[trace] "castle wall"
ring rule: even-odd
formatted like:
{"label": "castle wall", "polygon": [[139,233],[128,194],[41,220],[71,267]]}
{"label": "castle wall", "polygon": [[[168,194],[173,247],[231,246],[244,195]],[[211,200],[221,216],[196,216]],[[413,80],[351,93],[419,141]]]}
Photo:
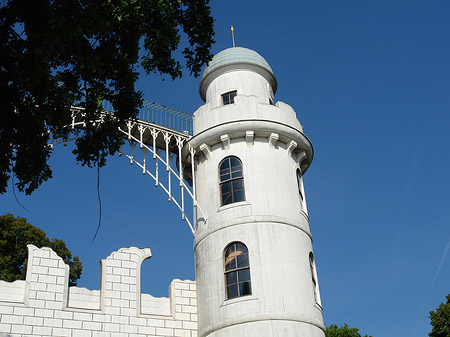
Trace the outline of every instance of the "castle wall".
{"label": "castle wall", "polygon": [[38,248],[29,244],[26,281],[6,282],[0,280],[0,337],[39,336],[72,337],[117,337],[168,336],[197,337],[197,317],[196,286],[194,281],[173,280],[169,289],[169,298],[157,298],[140,292],[140,268],[142,261],[151,257],[150,249],[122,248],[101,261],[101,290],[91,290],[79,287],[68,287],[69,267],[49,248]]}

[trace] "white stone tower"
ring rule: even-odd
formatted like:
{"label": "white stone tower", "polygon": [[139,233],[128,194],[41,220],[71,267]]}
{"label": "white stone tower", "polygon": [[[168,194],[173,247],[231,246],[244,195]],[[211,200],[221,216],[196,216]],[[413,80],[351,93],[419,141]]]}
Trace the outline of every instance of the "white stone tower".
{"label": "white stone tower", "polygon": [[313,154],[312,144],[305,135],[293,109],[282,101],[273,106],[273,97],[277,87],[277,82],[270,66],[259,54],[249,49],[237,47],[224,50],[215,56],[203,73],[200,86],[200,94],[205,103],[194,114],[194,135],[189,143],[197,151],[195,175],[197,200],[202,207],[207,220],[197,217],[194,247],[196,262],[196,273],[198,308],[198,337],[265,336],[284,336],[324,337],[324,330],[321,303],[302,179],[312,160]]}

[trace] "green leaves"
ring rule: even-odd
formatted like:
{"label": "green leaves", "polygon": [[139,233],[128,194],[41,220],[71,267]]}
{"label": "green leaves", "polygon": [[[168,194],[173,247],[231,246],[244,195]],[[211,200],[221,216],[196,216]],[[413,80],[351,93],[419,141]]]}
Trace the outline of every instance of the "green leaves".
{"label": "green leaves", "polygon": [[[345,322],[344,325],[339,328],[336,324],[332,324],[326,328],[326,337],[361,337],[360,332],[359,334],[359,329],[355,328],[349,328],[347,324]],[[367,335],[366,335],[363,337],[372,337]]]}
{"label": "green leaves", "polygon": [[49,239],[44,231],[29,224],[25,218],[15,217],[11,214],[0,216],[0,279],[10,282],[21,279],[24,280],[26,275],[27,257],[27,245],[32,244],[38,247],[49,247],[53,249],[57,255],[61,257],[65,263],[69,265],[70,269],[69,276],[69,286],[77,285],[77,280],[81,277],[82,265],[77,256],[73,257],[71,253],[66,246],[65,242],[59,239]]}
{"label": "green leaves", "polygon": [[[116,153],[122,141],[117,129],[126,119],[135,118],[142,101],[142,93],[134,89],[138,75],[137,68],[140,64],[147,74],[157,72],[170,75],[173,79],[182,76],[182,64],[175,56],[176,49],[180,48],[181,32],[187,37],[187,44],[182,53],[191,74],[198,75],[203,65],[211,59],[210,49],[213,42],[213,22],[207,0],[61,0],[57,1],[41,0],[26,1],[20,0],[4,0],[0,6],[0,89],[4,98],[0,102],[0,193],[5,193],[8,179],[13,172],[16,176],[18,189],[30,195],[43,182],[51,177],[51,170],[47,163],[52,151],[47,146],[49,129],[59,140],[68,138],[72,130],[63,127],[70,124],[71,114],[70,107],[76,101],[86,109],[85,122],[90,126],[77,142],[76,157],[84,166],[104,165],[108,155]],[[98,120],[101,112],[99,104],[103,100],[109,101],[115,109],[115,119],[111,119],[104,125],[94,127],[90,121]]]}
{"label": "green leaves", "polygon": [[433,326],[432,331],[428,335],[431,337],[450,337],[450,294],[446,296],[447,302],[445,303],[441,303],[434,313],[434,311],[430,311],[430,315],[429,317],[431,321],[431,325]]}

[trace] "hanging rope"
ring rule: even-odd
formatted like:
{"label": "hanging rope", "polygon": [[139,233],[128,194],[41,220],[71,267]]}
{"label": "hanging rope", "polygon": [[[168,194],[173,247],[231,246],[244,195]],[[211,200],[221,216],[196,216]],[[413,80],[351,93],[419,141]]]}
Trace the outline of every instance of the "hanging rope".
{"label": "hanging rope", "polygon": [[97,191],[99,206],[99,215],[98,226],[95,233],[94,237],[92,239],[91,243],[93,243],[96,238],[100,228],[101,224],[102,212],[102,208],[100,190],[100,168],[98,160],[97,162]]}
{"label": "hanging rope", "polygon": [[15,188],[14,179],[15,175],[13,171],[12,174],[12,180],[13,194],[17,203],[25,210],[28,211],[28,209],[20,203],[16,195]]}

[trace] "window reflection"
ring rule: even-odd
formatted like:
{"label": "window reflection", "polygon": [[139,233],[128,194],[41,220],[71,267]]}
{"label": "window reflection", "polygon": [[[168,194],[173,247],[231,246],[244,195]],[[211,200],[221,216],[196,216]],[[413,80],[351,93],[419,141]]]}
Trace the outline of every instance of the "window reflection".
{"label": "window reflection", "polygon": [[251,294],[251,284],[248,251],[246,246],[243,243],[237,242],[232,243],[226,248],[224,256],[225,281],[226,285],[226,298],[230,299]]}
{"label": "window reflection", "polygon": [[234,103],[234,99],[237,94],[237,91],[233,91],[223,94],[222,95],[222,104],[225,105],[232,104]]}

